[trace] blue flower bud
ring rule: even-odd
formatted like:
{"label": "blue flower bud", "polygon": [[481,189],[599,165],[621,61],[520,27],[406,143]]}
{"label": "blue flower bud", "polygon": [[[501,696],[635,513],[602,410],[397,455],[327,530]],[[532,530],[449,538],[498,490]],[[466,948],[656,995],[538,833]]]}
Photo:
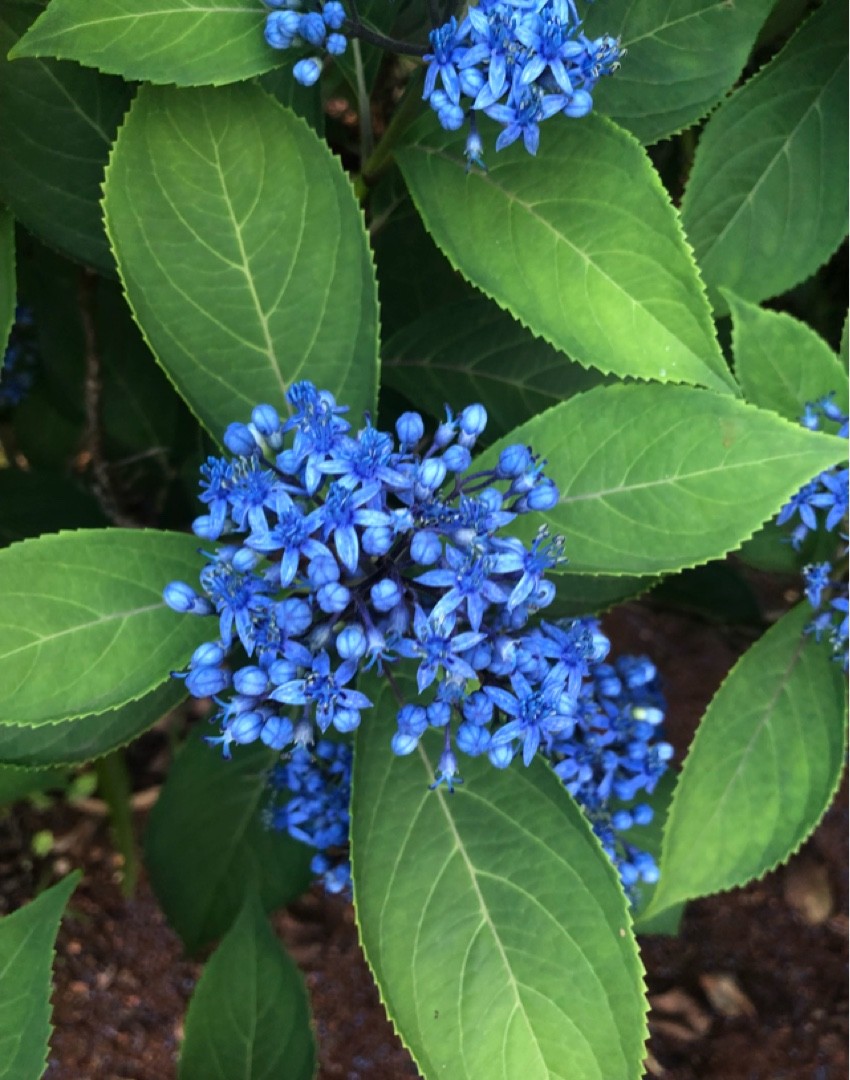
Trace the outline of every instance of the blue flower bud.
{"label": "blue flower bud", "polygon": [[365,633],[359,624],[353,624],[344,628],[336,638],[336,647],[341,660],[358,660],[366,654],[367,644]]}
{"label": "blue flower bud", "polygon": [[637,804],[632,810],[632,814],[635,825],[644,826],[650,824],[654,817],[654,812],[652,807],[648,804]]}
{"label": "blue flower bud", "polygon": [[338,583],[332,583],[321,586],[317,593],[317,601],[320,609],[328,614],[340,614],[349,604],[351,597],[350,591]]}
{"label": "blue flower bud", "polygon": [[307,87],[314,85],[318,80],[321,74],[321,63],[319,59],[315,58],[308,58],[298,61],[293,68],[293,76],[300,85]]}
{"label": "blue flower bud", "polygon": [[433,701],[426,709],[426,714],[430,725],[434,727],[444,727],[449,723],[451,716],[451,707],[447,702],[439,701]]}
{"label": "blue flower bud", "polygon": [[194,520],[192,524],[192,530],[195,535],[202,539],[209,540],[217,540],[221,534],[224,522],[219,523],[210,515],[201,515]]}
{"label": "blue flower bud", "polygon": [[424,436],[424,421],[419,413],[409,411],[400,415],[396,422],[395,429],[400,442],[403,446],[412,447]]}
{"label": "blue flower bud", "polygon": [[515,444],[507,447],[500,453],[497,472],[500,477],[507,478],[513,478],[521,476],[531,464],[531,454],[527,447],[519,444]]}
{"label": "blue flower bud", "polygon": [[422,565],[431,565],[439,559],[442,552],[442,545],[437,534],[429,530],[424,530],[415,534],[411,542],[411,555],[414,561]]}
{"label": "blue flower bud", "polygon": [[366,553],[372,556],[379,556],[387,553],[391,548],[393,541],[393,532],[389,526],[370,526],[365,529],[361,537],[361,546]]}
{"label": "blue flower bud", "polygon": [[234,673],[233,684],[238,693],[254,697],[259,697],[267,690],[269,683],[268,676],[264,670],[256,666],[248,666],[240,669]]}
{"label": "blue flower bud", "polygon": [[452,131],[458,130],[463,126],[465,115],[462,106],[450,103],[446,105],[438,111],[437,115],[439,123],[445,130]]}
{"label": "blue flower bud", "polygon": [[251,417],[255,428],[264,438],[270,439],[280,433],[281,423],[278,412],[272,405],[262,404],[255,407],[252,411]]}
{"label": "blue flower bud", "polygon": [[527,495],[525,501],[529,509],[540,512],[552,509],[559,502],[559,494],[557,486],[549,478],[543,478]]}
{"label": "blue flower bud", "polygon": [[324,44],[327,32],[326,25],[321,15],[317,12],[309,12],[301,16],[298,33],[303,40],[314,46],[319,47]]}
{"label": "blue flower bud", "polygon": [[650,706],[638,706],[632,708],[632,715],[635,720],[644,721],[654,725],[658,725],[662,723],[664,719],[664,714],[660,709]]}
{"label": "blue flower bud", "polygon": [[488,753],[488,757],[491,763],[497,768],[504,769],[510,765],[514,756],[514,750],[510,744],[502,744],[497,746],[490,746]]}
{"label": "blue flower bud", "polygon": [[639,879],[639,874],[635,867],[630,862],[620,862],[619,869],[621,880],[624,886],[629,887],[635,885]]}
{"label": "blue flower bud", "polygon": [[199,698],[212,697],[226,689],[231,684],[228,670],[218,667],[209,666],[207,667],[199,667],[189,673],[186,678],[186,688],[193,697]]}
{"label": "blue flower bud", "polygon": [[300,19],[296,14],[294,25],[291,17],[296,13],[289,11],[276,11],[269,14],[266,21],[264,32],[265,39],[269,46],[276,49],[285,49],[292,45]]}
{"label": "blue flower bud", "polygon": [[345,53],[347,46],[347,39],[344,35],[337,33],[332,33],[327,37],[326,48],[328,53],[333,56],[340,56]]}
{"label": "blue flower bud", "polygon": [[232,557],[231,564],[235,570],[241,573],[247,573],[253,570],[261,560],[261,555],[249,548],[241,548],[236,551]]}
{"label": "blue flower bud", "polygon": [[487,695],[480,691],[476,691],[464,700],[462,706],[462,711],[465,719],[471,723],[478,725],[488,724],[493,718],[493,703]]}
{"label": "blue flower bud", "polygon": [[566,116],[573,118],[580,118],[587,115],[593,109],[593,101],[591,96],[587,91],[580,89],[576,89],[573,93],[563,111]]}
{"label": "blue flower bud", "polygon": [[289,637],[297,637],[305,633],[309,628],[312,622],[312,612],[310,606],[305,600],[294,597],[290,597],[275,606],[276,615],[279,625],[285,628]]}
{"label": "blue flower bud", "polygon": [[279,716],[271,716],[264,724],[260,733],[260,738],[264,744],[274,750],[282,750],[292,742],[293,728],[292,722],[288,718]]}
{"label": "blue flower bud", "polygon": [[248,426],[242,423],[234,422],[227,427],[224,436],[224,444],[231,453],[247,457],[258,453],[259,449],[255,438]]}
{"label": "blue flower bud", "polygon": [[276,685],[282,685],[296,678],[297,672],[297,665],[293,662],[286,659],[273,662],[268,671],[270,680]]}
{"label": "blue flower bud", "polygon": [[422,706],[407,704],[400,709],[397,715],[397,724],[400,731],[420,737],[428,727],[427,711]]}
{"label": "blue flower bud", "polygon": [[327,555],[319,555],[308,563],[307,577],[310,584],[316,588],[338,581],[340,577],[340,569],[335,559]]}
{"label": "blue flower bud", "polygon": [[208,666],[216,666],[222,663],[225,659],[226,653],[221,644],[217,642],[208,642],[199,646],[192,655],[189,665],[190,669],[192,668]]}
{"label": "blue flower bud", "polygon": [[357,709],[337,708],[334,713],[332,723],[334,728],[341,733],[350,733],[358,728],[362,719],[361,714]]}
{"label": "blue flower bud", "polygon": [[396,732],[391,739],[391,748],[394,754],[398,756],[406,756],[414,752],[418,745],[419,739],[416,735],[399,732]]}
{"label": "blue flower bud", "polygon": [[227,725],[227,733],[232,741],[241,745],[250,744],[258,739],[265,722],[264,717],[259,712],[251,711],[240,715]]}
{"label": "blue flower bud", "polygon": [[197,614],[210,614],[213,610],[208,600],[200,595],[187,583],[179,581],[173,581],[167,585],[163,592],[163,598],[166,604],[173,610],[182,614],[190,613]]}
{"label": "blue flower bud", "polygon": [[618,831],[626,831],[632,828],[634,821],[631,813],[626,810],[617,810],[612,815],[611,822],[614,829]]}
{"label": "blue flower bud", "polygon": [[459,444],[455,444],[447,448],[442,457],[443,462],[449,471],[458,473],[463,472],[468,469],[471,463],[472,457],[468,448]]}
{"label": "blue flower bud", "polygon": [[401,601],[402,593],[397,583],[391,579],[383,579],[371,587],[370,596],[373,607],[380,612],[388,612]]}
{"label": "blue flower bud", "polygon": [[322,18],[329,29],[334,30],[340,30],[346,19],[346,14],[343,4],[336,0],[329,0],[324,5],[322,11]]}
{"label": "blue flower bud", "polygon": [[[480,69],[475,66],[471,66],[459,71],[461,90],[463,94],[474,99],[482,88],[486,80]],[[483,146],[477,130],[471,130],[467,142],[467,156],[472,160],[480,158],[483,152]],[[476,150],[471,153],[469,148],[474,139],[477,144]]]}
{"label": "blue flower bud", "polygon": [[467,406],[460,415],[459,420],[460,427],[462,432],[467,435],[477,437],[485,430],[487,422],[487,413],[484,406],[478,403]]}
{"label": "blue flower bud", "polygon": [[435,491],[441,486],[445,479],[447,471],[446,467],[440,459],[435,458],[431,458],[422,462],[422,464],[419,469],[417,478],[418,484],[428,491]]}
{"label": "blue flower bud", "polygon": [[462,723],[458,729],[455,741],[458,748],[463,752],[472,756],[477,756],[487,751],[490,743],[490,735],[486,728],[475,724],[467,723]]}

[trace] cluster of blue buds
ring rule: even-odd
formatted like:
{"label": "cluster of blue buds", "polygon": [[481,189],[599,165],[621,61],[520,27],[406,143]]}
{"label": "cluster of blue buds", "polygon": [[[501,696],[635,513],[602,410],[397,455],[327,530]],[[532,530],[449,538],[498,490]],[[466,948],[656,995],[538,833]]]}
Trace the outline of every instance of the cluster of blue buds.
{"label": "cluster of blue buds", "polygon": [[[275,9],[268,14],[265,26],[265,39],[271,47],[280,50],[294,48],[321,50],[332,56],[340,56],[346,51],[347,39],[340,31],[346,22],[345,8],[338,0],[325,0],[318,10],[300,11],[301,0],[263,0],[268,6]],[[302,86],[312,86],[319,80],[322,68],[322,58],[316,55],[301,59],[293,66],[293,76]]]}
{"label": "cluster of blue buds", "polygon": [[[827,639],[832,647],[834,659],[847,670],[850,663],[848,652],[848,594],[847,563],[848,467],[836,467],[825,471],[800,489],[782,509],[776,519],[780,526],[800,518],[792,529],[790,543],[798,551],[809,535],[821,525],[829,532],[837,531],[845,544],[836,563],[822,562],[807,565],[803,571],[805,595],[816,614],[805,630],[818,640]],[[811,430],[820,430],[825,420],[836,426],[839,437],[848,438],[848,416],[834,400],[836,394],[832,393],[806,406],[800,423]]]}
{"label": "cluster of blue buds", "polygon": [[[487,423],[484,407],[471,404],[455,418],[450,411],[429,440],[420,414],[407,412],[396,422],[397,441],[368,422],[353,438],[333,395],[302,381],[286,394],[292,414],[284,421],[270,404],[253,409],[251,424],[230,424],[223,441],[234,458],[210,458],[202,468],[201,499],[208,511],[192,524],[204,542],[221,540],[200,575],[201,591],[184,582],[173,582],[163,591],[166,602],[178,612],[218,616],[218,637],[197,648],[183,677],[193,696],[217,698],[223,750],[258,740],[277,750],[312,744],[318,731],[353,732],[372,703],[351,685],[358,670],[385,667],[402,658],[416,660],[418,691],[431,699],[401,705],[391,746],[396,754],[410,754],[429,725],[445,731],[445,749],[437,779],[451,786],[458,771],[454,748],[471,755],[487,754],[496,766],[505,768],[519,751],[525,760],[574,725],[573,708],[595,647],[591,634],[568,638],[548,623],[523,635],[529,616],[551,602],[555,590],[544,574],[563,561],[563,541],[541,530],[529,546],[499,533],[519,515],[553,508],[559,493],[527,446],[504,448],[494,469],[469,473],[472,449]],[[228,665],[226,656],[238,644],[245,659]],[[470,679],[480,688],[468,694]]]}
{"label": "cluster of blue buds", "polygon": [[527,152],[535,154],[539,144],[539,123],[559,114],[574,118],[586,116],[593,107],[592,92],[600,77],[614,73],[623,54],[618,41],[607,35],[591,41],[585,34],[573,0],[482,0],[469,10],[459,24],[454,17],[430,34],[431,50],[424,58],[428,63],[423,97],[428,100],[444,129],[459,130],[468,118],[470,127],[466,148],[467,162],[483,168],[483,147],[476,123],[476,113],[482,112],[504,127],[495,144],[497,152],[522,137]]}
{"label": "cluster of blue buds", "polygon": [[[312,753],[303,747],[295,749],[287,760],[275,767],[270,778],[273,805],[267,812],[267,821],[270,827],[287,831],[293,838],[315,849],[317,853],[311,859],[311,869],[329,893],[351,895],[351,870],[348,855],[350,817],[349,810],[351,786],[352,750],[346,743],[320,739]],[[289,797],[281,802],[280,795]]]}
{"label": "cluster of blue buds", "polygon": [[7,410],[20,404],[29,394],[35,379],[38,360],[38,353],[35,342],[34,321],[31,310],[19,305],[15,312],[15,322],[12,328],[0,371],[0,411]]}
{"label": "cluster of blue buds", "polygon": [[[546,753],[560,778],[587,815],[608,856],[617,868],[625,889],[633,898],[635,884],[657,882],[658,869],[653,856],[631,842],[633,828],[648,825],[653,819],[653,807],[637,798],[651,794],[673,755],[671,745],[659,739],[665,706],[655,666],[645,657],[622,656],[611,664],[600,661],[592,666],[578,699],[576,727],[571,737],[557,741]],[[312,753],[301,747],[271,773],[272,809],[267,813],[269,824],[318,850],[310,865],[329,892],[350,894],[351,882],[348,856],[351,750],[346,744],[321,739]],[[606,640],[597,622],[588,620],[571,623],[565,631],[576,636],[590,632],[600,653]],[[289,793],[289,802],[279,801]]]}

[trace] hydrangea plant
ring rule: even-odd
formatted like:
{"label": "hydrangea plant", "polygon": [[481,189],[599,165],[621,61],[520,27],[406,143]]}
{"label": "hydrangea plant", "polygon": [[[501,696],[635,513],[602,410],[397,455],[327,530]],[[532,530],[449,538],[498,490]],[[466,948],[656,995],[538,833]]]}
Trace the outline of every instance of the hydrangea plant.
{"label": "hydrangea plant", "polygon": [[[754,880],[791,856],[819,822],[839,784],[845,756],[847,635],[847,324],[830,289],[847,222],[846,8],[827,0],[799,19],[799,6],[682,0],[675,18],[662,0],[481,0],[466,7],[346,0],[113,2],[14,0],[0,16],[0,276],[3,614],[0,623],[0,793],[44,788],[57,770],[93,761],[133,878],[124,746],[192,698],[195,718],[146,827],[145,864],[166,916],[191,952],[216,943],[187,1013],[180,1076],[313,1076],[317,1055],[303,980],[272,934],[266,916],[313,883],[354,903],[362,947],[391,1020],[424,1077],[640,1077],[647,1033],[638,934],[675,931],[684,902]],[[770,572],[795,604],[755,615],[756,638],[726,677],[676,763],[658,659],[612,649],[605,612],[643,594],[718,609],[711,573],[747,598],[750,569]],[[10,1075],[28,1080],[45,1072],[52,945],[73,877],[1,922],[0,1042],[18,1047]]]}

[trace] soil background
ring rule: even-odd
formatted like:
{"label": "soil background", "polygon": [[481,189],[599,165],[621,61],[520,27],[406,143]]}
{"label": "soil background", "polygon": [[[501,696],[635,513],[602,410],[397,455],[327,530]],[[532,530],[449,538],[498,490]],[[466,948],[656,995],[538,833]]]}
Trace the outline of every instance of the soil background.
{"label": "soil background", "polygon": [[[678,1080],[843,1080],[847,1075],[847,784],[814,835],[786,866],[743,889],[689,904],[677,938],[643,937],[641,943],[651,1007],[647,1076]],[[58,802],[41,810],[24,803],[0,818],[0,913],[13,910],[76,866],[85,872],[60,931],[55,967],[54,1030],[47,1076],[52,1080],[170,1080],[174,1079],[186,1005],[202,967],[184,956],[178,939],[166,924],[143,874],[134,898],[125,901],[120,890],[120,858],[111,850],[106,822],[93,806]],[[319,1080],[389,1080],[419,1075],[386,1018],[359,947],[350,905],[315,891],[274,917],[276,929],[305,975],[311,996],[320,1052]],[[755,630],[726,628],[689,616],[630,603],[604,622],[616,651],[647,654],[663,673],[668,701],[668,735],[682,757],[701,714],[729,668],[755,637]],[[143,737],[131,758],[136,785],[143,790],[159,782],[166,762],[165,737],[155,732]],[[52,853],[41,859],[30,853],[31,836],[47,828],[56,838]],[[145,814],[136,818],[141,835]]]}

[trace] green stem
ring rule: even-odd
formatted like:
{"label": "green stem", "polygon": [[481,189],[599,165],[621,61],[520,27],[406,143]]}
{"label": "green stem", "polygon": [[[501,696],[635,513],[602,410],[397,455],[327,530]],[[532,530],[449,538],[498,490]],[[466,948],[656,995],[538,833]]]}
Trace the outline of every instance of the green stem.
{"label": "green stem", "polygon": [[111,828],[115,847],[123,856],[122,892],[129,898],[135,891],[139,867],[134,835],[130,800],[131,790],[130,780],[123,749],[118,749],[95,762],[99,793],[109,807]]}
{"label": "green stem", "polygon": [[412,123],[422,113],[422,74],[421,70],[413,74],[385,132],[371,155],[362,166],[362,175],[364,182],[368,185],[374,184],[385,169],[391,164],[393,152],[400,139]]}
{"label": "green stem", "polygon": [[360,43],[357,39],[353,39],[351,43],[354,61],[358,98],[361,164],[372,155],[374,144],[371,113],[371,102],[365,79]]}

